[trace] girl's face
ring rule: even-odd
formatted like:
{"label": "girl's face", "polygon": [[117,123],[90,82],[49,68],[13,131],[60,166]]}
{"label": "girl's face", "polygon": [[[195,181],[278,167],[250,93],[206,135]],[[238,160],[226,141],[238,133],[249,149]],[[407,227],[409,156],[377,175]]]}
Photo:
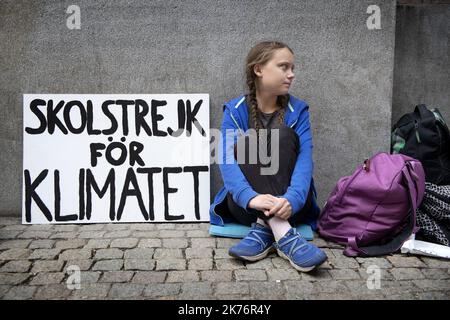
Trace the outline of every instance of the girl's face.
{"label": "girl's face", "polygon": [[273,57],[264,65],[256,65],[254,70],[256,75],[258,76],[259,85],[259,89],[273,95],[283,95],[287,93],[292,84],[295,77],[293,72],[294,68],[294,57],[288,48],[283,48],[282,49],[278,49],[273,53]]}

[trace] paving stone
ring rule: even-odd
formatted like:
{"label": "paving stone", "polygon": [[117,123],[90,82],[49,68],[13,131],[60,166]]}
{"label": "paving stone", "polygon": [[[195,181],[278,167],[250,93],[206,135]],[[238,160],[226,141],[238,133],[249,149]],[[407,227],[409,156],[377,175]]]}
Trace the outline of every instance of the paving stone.
{"label": "paving stone", "polygon": [[9,291],[3,298],[3,299],[8,300],[27,300],[32,299],[33,296],[37,289],[37,287],[35,286],[19,286],[15,287],[12,287]]}
{"label": "paving stone", "polygon": [[333,279],[338,280],[346,280],[359,279],[361,278],[359,274],[356,270],[348,269],[337,269],[333,270],[328,270],[328,271],[331,275]]}
{"label": "paving stone", "polygon": [[185,231],[179,230],[160,230],[159,233],[159,238],[182,238],[186,237],[186,235]]}
{"label": "paving stone", "polygon": [[155,228],[157,227],[153,224],[145,223],[136,223],[131,226],[131,230],[140,231],[149,231],[157,229]]}
{"label": "paving stone", "polygon": [[40,300],[59,299],[63,299],[69,296],[72,292],[70,289],[68,289],[66,284],[49,284],[47,285],[39,286],[34,296],[35,301],[36,300]]}
{"label": "paving stone", "polygon": [[24,249],[28,247],[28,245],[33,241],[28,239],[29,240],[12,240],[2,241],[0,244],[0,250],[11,249]]}
{"label": "paving stone", "polygon": [[145,259],[125,259],[125,264],[124,269],[127,270],[138,270],[147,271],[154,270],[155,268],[155,260]]}
{"label": "paving stone", "polygon": [[133,231],[133,237],[141,239],[153,239],[158,238],[159,240],[159,231],[153,230],[155,231]]}
{"label": "paving stone", "polygon": [[85,224],[83,225],[79,225],[80,229],[79,230],[84,232],[87,231],[100,231],[105,229],[105,224]]}
{"label": "paving stone", "polygon": [[83,247],[86,249],[107,249],[111,241],[110,239],[90,239],[86,245]]}
{"label": "paving stone", "polygon": [[84,231],[79,233],[78,238],[83,239],[101,238],[106,238],[105,234],[107,233],[104,231]]}
{"label": "paving stone", "polygon": [[158,248],[162,246],[162,242],[161,239],[141,239],[138,245],[138,247],[143,248]]}
{"label": "paving stone", "polygon": [[269,281],[273,281],[292,280],[300,280],[301,276],[296,269],[270,269],[266,270],[268,277]]}
{"label": "paving stone", "polygon": [[202,228],[202,224],[196,223],[185,223],[187,224],[182,223],[178,223],[175,227],[176,230],[209,230],[209,223],[205,224],[208,225],[208,229],[206,229]]}
{"label": "paving stone", "polygon": [[87,241],[83,239],[73,239],[71,240],[65,240],[57,241],[55,245],[55,248],[66,249],[77,249],[81,248],[86,245]]}
{"label": "paving stone", "polygon": [[201,281],[220,282],[232,281],[232,271],[226,271],[212,270],[208,270],[206,271],[201,271],[200,273]]}
{"label": "paving stone", "polygon": [[107,283],[96,283],[94,284],[81,284],[81,289],[75,290],[72,291],[72,297],[76,299],[97,298],[106,298],[111,287],[111,284]]}
{"label": "paving stone", "polygon": [[215,299],[220,300],[251,300],[251,296],[250,295],[232,294],[217,294],[216,292]]}
{"label": "paving stone", "polygon": [[97,283],[100,277],[101,273],[102,272],[88,271],[83,271],[81,272],[80,273],[80,284],[93,283]]}
{"label": "paving stone", "polygon": [[356,260],[361,264],[361,268],[367,269],[370,266],[376,266],[383,269],[388,269],[392,268],[392,265],[387,259],[378,257],[376,258],[365,258],[357,257]]}
{"label": "paving stone", "polygon": [[0,298],[1,298],[13,287],[9,285],[4,285],[0,284]]}
{"label": "paving stone", "polygon": [[345,282],[340,280],[330,280],[328,281],[319,281],[314,283],[314,288],[316,292],[321,293],[330,293],[345,292],[349,289],[345,286]]}
{"label": "paving stone", "polygon": [[188,242],[187,239],[177,238],[168,238],[166,239],[162,239],[162,247],[167,248],[185,248],[188,246]]}
{"label": "paving stone", "polygon": [[191,246],[189,247],[196,248],[215,248],[216,243],[216,239],[214,238],[192,238],[191,241]]}
{"label": "paving stone", "polygon": [[[5,240],[11,239],[15,239],[17,237],[21,234],[22,234],[22,231],[6,231],[0,230],[0,239]],[[30,238],[26,236],[25,238]]]}
{"label": "paving stone", "polygon": [[180,293],[178,298],[181,299],[199,300],[199,299],[203,300],[207,300],[214,299],[213,294],[213,288],[212,283],[208,282],[203,282],[199,283],[183,283],[181,287],[181,293]]}
{"label": "paving stone", "polygon": [[176,224],[174,223],[156,223],[155,225],[157,230],[175,230],[176,228]]}
{"label": "paving stone", "polygon": [[276,258],[271,258],[271,260],[276,269],[291,269],[293,268],[288,261],[280,257],[274,257]]}
{"label": "paving stone", "polygon": [[92,270],[109,271],[116,271],[121,269],[123,265],[123,260],[119,259],[116,259],[112,260],[105,260],[97,261],[93,267],[92,266]]}
{"label": "paving stone", "polygon": [[28,279],[31,275],[26,273],[0,273],[0,285],[18,285],[22,283]]}
{"label": "paving stone", "polygon": [[109,231],[115,231],[128,230],[132,227],[129,227],[134,224],[115,223],[111,223],[113,224],[106,224],[104,228],[102,229]]}
{"label": "paving stone", "polygon": [[256,262],[246,262],[245,264],[247,269],[251,270],[256,269],[269,269],[274,268],[274,266],[271,260],[272,259],[263,259]]}
{"label": "paving stone", "polygon": [[450,300],[450,294],[445,292],[442,292],[432,291],[430,292],[418,292],[414,293],[414,299],[419,300]]}
{"label": "paving stone", "polygon": [[267,275],[265,271],[263,270],[258,270],[254,269],[256,270],[235,270],[234,273],[235,279],[238,281],[262,281],[267,280]]}
{"label": "paving stone", "polygon": [[112,271],[108,272],[105,272],[102,277],[100,281],[101,282],[110,282],[117,283],[130,282],[134,275],[134,271]]}
{"label": "paving stone", "polygon": [[185,270],[186,268],[186,260],[182,259],[166,258],[168,259],[161,260],[157,260],[156,263],[156,270]]}
{"label": "paving stone", "polygon": [[102,237],[105,238],[111,238],[115,239],[120,238],[129,238],[131,234],[131,230],[122,230],[120,231],[114,231],[105,233]]}
{"label": "paving stone", "polygon": [[399,268],[415,268],[426,267],[425,263],[422,262],[419,258],[415,257],[408,257],[401,255],[395,255],[393,256],[388,256],[387,258],[394,267]]}
{"label": "paving stone", "polygon": [[110,247],[113,248],[121,248],[125,249],[137,247],[136,246],[138,242],[138,239],[134,238],[124,238],[122,239],[114,239],[111,243]]}
{"label": "paving stone", "polygon": [[215,265],[217,270],[232,270],[245,269],[245,265],[244,264],[241,260],[233,259],[216,259],[215,261]]}
{"label": "paving stone", "polygon": [[[214,255],[214,259],[229,259],[231,257],[228,252],[228,249],[213,249]],[[187,248],[186,250],[188,250]],[[194,248],[193,250],[195,250]]]}
{"label": "paving stone", "polygon": [[316,290],[314,288],[314,284],[309,281],[302,280],[298,281],[286,281],[285,280],[284,285],[286,292],[286,299],[291,300],[297,300],[302,299],[300,300],[310,299],[316,294]]}
{"label": "paving stone", "polygon": [[421,260],[426,263],[427,266],[433,268],[443,268],[447,269],[450,268],[450,260],[443,259],[437,258],[425,257],[421,257]]}
{"label": "paving stone", "polygon": [[157,283],[153,284],[150,284],[146,286],[143,294],[147,297],[151,297],[153,298],[157,297],[170,296],[174,296],[179,294],[181,290],[181,284],[179,283]]}
{"label": "paving stone", "polygon": [[125,251],[124,259],[152,259],[155,250],[151,248],[136,248],[134,249],[130,249]]}
{"label": "paving stone", "polygon": [[242,239],[226,238],[217,238],[216,240],[217,244],[217,248],[223,248],[228,249],[239,242]]}
{"label": "paving stone", "polygon": [[203,230],[189,230],[187,231],[186,232],[186,236],[189,238],[205,238],[209,236],[209,233],[207,231]]}
{"label": "paving stone", "polygon": [[17,236],[17,238],[28,239],[45,239],[49,238],[52,233],[53,232],[45,231],[25,231]]}
{"label": "paving stone", "polygon": [[62,269],[64,265],[64,261],[58,260],[37,260],[39,261],[35,261],[31,272],[33,273],[46,272],[60,272]]}
{"label": "paving stone", "polygon": [[341,250],[332,249],[331,248],[332,252],[334,250],[334,256],[330,255],[328,255],[328,261],[330,265],[334,268],[341,269],[357,269],[359,268],[359,264],[356,260],[356,259],[344,256],[341,252]]}
{"label": "paving stone", "polygon": [[57,284],[62,282],[65,276],[66,275],[62,272],[57,272],[53,273],[39,273],[31,280],[30,285],[42,285],[53,284]]}
{"label": "paving stone", "polygon": [[[81,271],[85,271],[90,269],[94,262],[94,260],[88,259],[79,259],[75,260],[69,260],[66,262],[66,266],[65,269],[70,266],[77,266],[80,270]],[[60,260],[63,261],[65,260]]]}
{"label": "paving stone", "polygon": [[203,258],[199,259],[192,259],[188,261],[188,269],[193,270],[211,270],[213,266],[213,260],[211,259],[206,258]]}
{"label": "paving stone", "polygon": [[450,274],[444,269],[430,269],[425,268],[421,269],[421,271],[425,276],[428,279],[448,279],[450,278]]}
{"label": "paving stone", "polygon": [[95,256],[94,258],[98,260],[115,259],[120,259],[124,256],[124,252],[123,251],[116,248],[112,248],[108,249],[100,249],[96,251]]}
{"label": "paving stone", "polygon": [[174,249],[160,248],[155,249],[155,250],[153,258],[155,259],[159,259],[178,258],[183,258],[183,254],[181,249]]}
{"label": "paving stone", "polygon": [[[375,276],[378,271],[375,269],[360,269],[358,271],[362,279],[368,279],[370,276],[373,280],[373,276]],[[382,281],[389,280],[394,280],[394,276],[389,271],[389,269],[382,269],[380,268],[379,270],[380,274],[380,278]]]}
{"label": "paving stone", "polygon": [[28,272],[31,266],[31,262],[27,260],[14,260],[8,262],[0,268],[0,272],[3,273],[9,273],[9,272],[13,273],[17,272],[18,273]]}
{"label": "paving stone", "polygon": [[388,297],[396,295],[402,295],[409,291],[411,293],[424,291],[422,289],[415,285],[413,281],[409,280],[397,280],[391,281],[387,280],[387,281],[382,280],[380,284],[381,285],[381,289],[386,298],[387,297]]}
{"label": "paving stone", "polygon": [[55,240],[33,240],[29,245],[28,249],[49,249],[53,248],[55,244]]}
{"label": "paving stone", "polygon": [[[318,268],[320,269],[315,269],[307,273],[301,273],[302,280],[313,281],[311,282],[320,281],[328,281],[332,279],[332,275],[328,272],[331,270],[323,269]],[[297,269],[294,269],[291,265],[291,269],[295,270]]]}
{"label": "paving stone", "polygon": [[393,269],[390,271],[396,280],[408,280],[423,279],[426,277],[421,273],[420,269],[414,268],[395,268],[397,269]]}
{"label": "paving stone", "polygon": [[90,249],[69,249],[64,251],[59,255],[59,259],[64,260],[81,260],[90,259],[92,256],[92,250]]}
{"label": "paving stone", "polygon": [[9,249],[5,251],[3,251],[0,255],[0,260],[18,260],[27,259],[31,253],[32,251],[33,250],[25,249],[16,248],[12,249]]}
{"label": "paving stone", "polygon": [[53,239],[68,239],[66,240],[76,239],[78,236],[78,232],[59,232],[54,234],[53,234],[48,238]]}
{"label": "paving stone", "polygon": [[154,283],[160,283],[164,282],[167,274],[167,272],[163,271],[136,271],[134,276],[132,280],[133,283],[139,283],[143,284]]}
{"label": "paving stone", "polygon": [[216,294],[219,295],[224,295],[228,294],[233,295],[243,295],[248,294],[250,293],[249,284],[248,282],[220,282],[216,284]]}
{"label": "paving stone", "polygon": [[324,248],[329,246],[328,245],[327,242],[323,239],[315,235],[313,240],[309,242],[320,248]]}
{"label": "paving stone", "polygon": [[279,299],[283,299],[285,295],[285,289],[282,283],[272,282],[250,282],[249,285],[250,294],[253,299],[273,299],[277,300]]}
{"label": "paving stone", "polygon": [[51,230],[50,229],[55,232],[77,232],[79,227],[76,225],[42,225],[42,227],[48,227],[47,230]]}
{"label": "paving stone", "polygon": [[213,256],[213,249],[211,248],[201,248],[203,249],[195,248],[187,248],[185,251],[186,259],[203,258],[212,258]]}
{"label": "paving stone", "polygon": [[34,249],[32,253],[28,258],[28,259],[33,260],[49,260],[56,259],[60,253],[61,251],[61,249]]}
{"label": "paving stone", "polygon": [[372,282],[368,282],[365,280],[356,279],[358,280],[349,280],[344,282],[345,285],[348,289],[348,293],[352,294],[356,297],[359,296],[363,296],[365,297],[373,295],[378,295],[383,294],[383,289],[382,285],[384,280],[380,280],[379,284],[381,284],[379,288],[376,287],[376,283]]}
{"label": "paving stone", "polygon": [[448,291],[450,287],[450,280],[431,280],[428,279],[424,280],[413,280],[413,283],[419,288],[423,290],[430,291],[442,290],[446,290]]}
{"label": "paving stone", "polygon": [[116,283],[112,285],[112,286],[109,293],[109,297],[126,298],[134,297],[138,297],[142,295],[143,291],[144,291],[145,285],[132,283],[133,284],[125,283]]}
{"label": "paving stone", "polygon": [[167,283],[176,282],[196,282],[200,280],[199,277],[199,273],[195,271],[191,270],[187,270],[183,271],[170,271],[168,272],[166,281]]}

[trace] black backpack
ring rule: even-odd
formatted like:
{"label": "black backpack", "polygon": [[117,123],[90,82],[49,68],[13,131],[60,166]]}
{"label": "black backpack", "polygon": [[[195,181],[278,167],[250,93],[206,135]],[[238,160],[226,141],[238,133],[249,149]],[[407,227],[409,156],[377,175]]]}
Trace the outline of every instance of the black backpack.
{"label": "black backpack", "polygon": [[437,107],[430,110],[422,104],[416,106],[414,112],[403,115],[392,128],[391,145],[391,153],[400,153],[416,159],[421,162],[425,172],[425,180],[436,185],[450,185],[450,131]]}

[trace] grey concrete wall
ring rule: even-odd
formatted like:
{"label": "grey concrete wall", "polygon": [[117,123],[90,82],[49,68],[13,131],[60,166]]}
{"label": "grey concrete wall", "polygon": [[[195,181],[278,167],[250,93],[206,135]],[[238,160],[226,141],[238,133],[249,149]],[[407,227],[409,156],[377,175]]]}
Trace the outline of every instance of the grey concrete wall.
{"label": "grey concrete wall", "polygon": [[394,76],[392,122],[395,123],[403,114],[414,111],[415,105],[422,103],[439,108],[450,126],[450,69],[449,64],[450,4],[416,5],[412,4],[408,5],[398,5],[397,12]]}
{"label": "grey concrete wall", "polygon": [[[3,172],[0,187],[0,215],[20,215],[22,182],[22,93],[210,93],[212,127],[219,128],[222,118],[221,106],[224,102],[243,93],[244,87],[243,69],[245,56],[252,45],[262,40],[281,40],[290,45],[296,56],[296,82],[290,93],[307,101],[310,107],[314,144],[315,178],[321,204],[325,201],[339,177],[352,173],[357,164],[376,152],[389,150],[394,55],[395,3],[389,0],[380,0],[230,1],[43,1],[0,1],[0,93],[1,167]],[[69,30],[66,26],[66,8],[73,3],[81,7],[81,30]],[[381,30],[368,30],[366,23],[368,5],[377,4],[381,9]],[[222,183],[217,165],[212,165],[211,180],[211,199]]]}

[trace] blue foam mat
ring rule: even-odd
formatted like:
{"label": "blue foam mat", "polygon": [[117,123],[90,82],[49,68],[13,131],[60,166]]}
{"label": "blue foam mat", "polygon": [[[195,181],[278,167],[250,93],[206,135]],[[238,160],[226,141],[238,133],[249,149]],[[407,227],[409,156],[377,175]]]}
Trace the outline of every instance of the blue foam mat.
{"label": "blue foam mat", "polygon": [[[235,223],[225,223],[224,226],[212,225],[210,226],[209,233],[211,235],[224,237],[235,238],[244,238],[247,234],[250,228],[250,227],[243,225]],[[297,231],[307,240],[313,240],[314,236],[312,230],[310,226],[305,224],[301,224],[296,227]]]}

